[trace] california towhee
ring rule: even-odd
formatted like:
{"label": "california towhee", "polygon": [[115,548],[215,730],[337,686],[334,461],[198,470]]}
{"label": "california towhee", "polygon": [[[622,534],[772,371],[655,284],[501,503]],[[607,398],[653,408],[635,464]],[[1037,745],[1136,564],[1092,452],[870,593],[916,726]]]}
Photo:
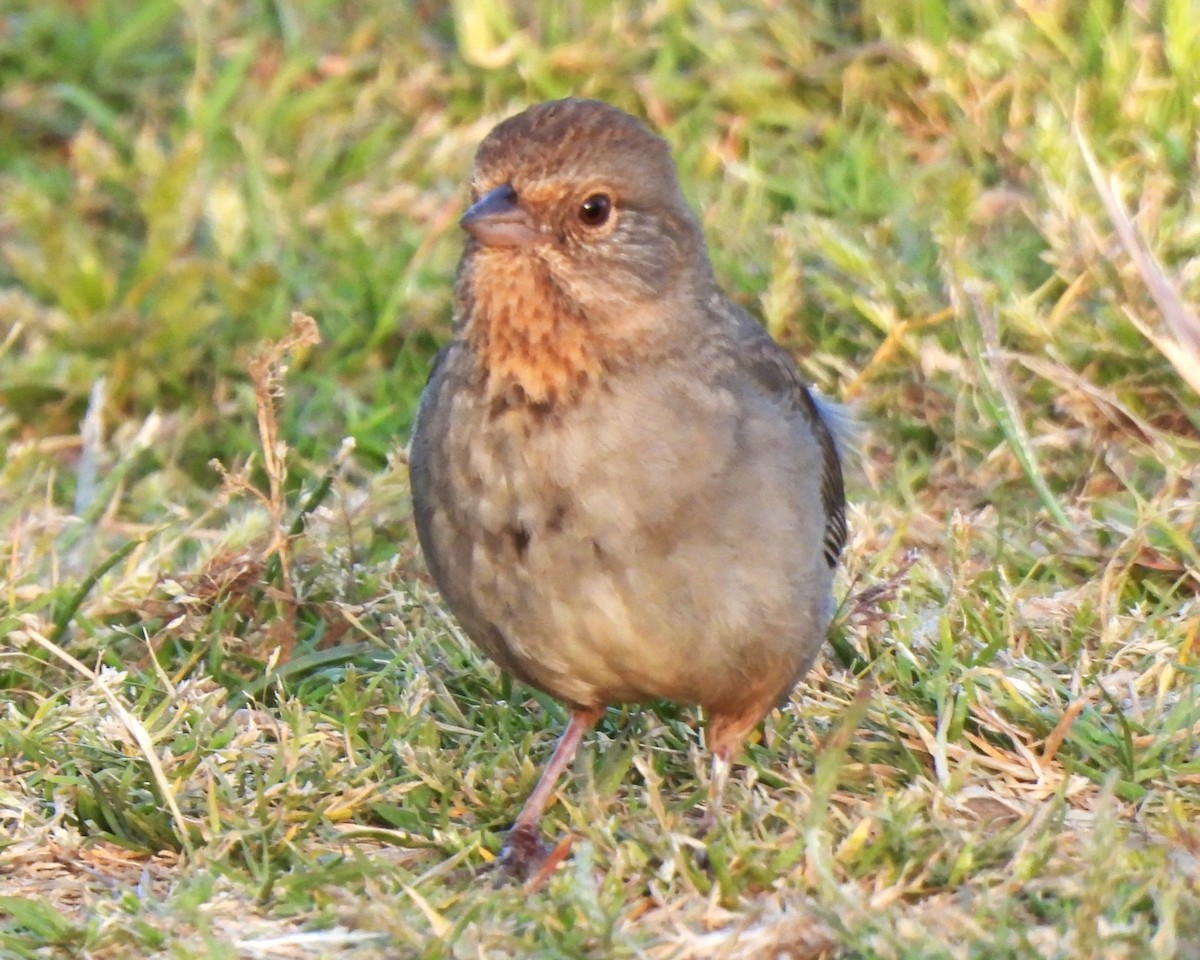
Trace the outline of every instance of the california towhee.
{"label": "california towhee", "polygon": [[526,876],[546,859],[536,829],[540,815],[582,737],[608,705],[661,699],[701,705],[707,714],[706,744],[715,759],[706,820],[713,823],[729,763],[745,736],[809,669],[823,642],[831,612],[831,580],[847,534],[836,407],[809,393],[793,360],[716,285],[700,228],[681,192],[668,145],[634,118],[601,102],[571,99],[537,105],[499,124],[479,146],[471,179],[471,205],[460,222],[469,236],[456,279],[454,340],[438,355],[422,397],[411,446],[410,468],[417,532],[433,578],[467,634],[501,669],[570,705],[571,721],[512,830],[502,859],[513,873]]}

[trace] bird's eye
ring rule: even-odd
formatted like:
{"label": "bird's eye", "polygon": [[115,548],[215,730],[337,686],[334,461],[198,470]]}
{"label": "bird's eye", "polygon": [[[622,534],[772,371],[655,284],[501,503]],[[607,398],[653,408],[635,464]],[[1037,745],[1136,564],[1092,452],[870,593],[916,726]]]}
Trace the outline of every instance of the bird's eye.
{"label": "bird's eye", "polygon": [[578,211],[579,219],[586,227],[599,227],[606,223],[611,215],[612,207],[612,201],[608,195],[601,193],[588,196],[582,203]]}

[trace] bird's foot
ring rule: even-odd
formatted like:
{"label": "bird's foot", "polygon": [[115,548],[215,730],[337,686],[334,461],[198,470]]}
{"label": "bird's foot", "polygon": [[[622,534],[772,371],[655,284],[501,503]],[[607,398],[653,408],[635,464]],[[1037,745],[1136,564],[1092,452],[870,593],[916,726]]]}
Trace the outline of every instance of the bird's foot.
{"label": "bird's foot", "polygon": [[535,828],[519,825],[511,830],[500,853],[498,863],[503,874],[510,878],[523,882],[526,890],[533,891],[541,887],[571,850],[571,835],[566,835],[552,848],[547,848],[538,836]]}
{"label": "bird's foot", "polygon": [[509,833],[501,850],[498,863],[502,871],[512,879],[527,880],[531,875],[549,855],[549,851],[539,837],[535,828],[517,824]]}
{"label": "bird's foot", "polygon": [[710,848],[713,842],[715,834],[715,825],[706,817],[699,831],[695,834],[694,863],[701,870],[711,876],[713,867],[710,852]]}

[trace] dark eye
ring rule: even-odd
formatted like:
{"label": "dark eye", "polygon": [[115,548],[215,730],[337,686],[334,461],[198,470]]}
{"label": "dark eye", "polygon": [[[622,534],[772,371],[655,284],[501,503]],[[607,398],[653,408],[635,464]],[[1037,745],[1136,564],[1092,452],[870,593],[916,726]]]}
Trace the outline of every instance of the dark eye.
{"label": "dark eye", "polygon": [[612,207],[612,202],[609,195],[598,193],[590,196],[583,201],[579,209],[579,220],[588,227],[599,227],[606,223],[611,215]]}

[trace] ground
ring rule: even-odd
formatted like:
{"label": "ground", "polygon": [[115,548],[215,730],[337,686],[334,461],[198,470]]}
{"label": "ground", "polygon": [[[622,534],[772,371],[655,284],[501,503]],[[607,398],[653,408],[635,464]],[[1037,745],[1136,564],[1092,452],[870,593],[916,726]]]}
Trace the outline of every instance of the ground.
{"label": "ground", "polygon": [[[1200,956],[1200,465],[1200,230],[1195,183],[1200,126],[1200,21],[1190,0],[738,3],[301,2],[272,4],[17,0],[0,13],[0,677],[0,957],[398,957],[1183,958]],[[859,454],[848,468],[851,530],[828,654],[754,739],[726,792],[726,816],[703,861],[692,836],[708,779],[694,712],[685,707],[611,710],[584,748],[546,820],[548,834],[573,838],[570,858],[538,891],[497,883],[489,866],[566,717],[561,706],[504,678],[461,634],[425,574],[412,531],[403,451],[429,360],[449,334],[450,293],[471,152],[492,124],[532,102],[571,93],[603,98],[645,117],[671,142],[725,288],[763,321],[822,392],[851,402],[862,425]]]}

